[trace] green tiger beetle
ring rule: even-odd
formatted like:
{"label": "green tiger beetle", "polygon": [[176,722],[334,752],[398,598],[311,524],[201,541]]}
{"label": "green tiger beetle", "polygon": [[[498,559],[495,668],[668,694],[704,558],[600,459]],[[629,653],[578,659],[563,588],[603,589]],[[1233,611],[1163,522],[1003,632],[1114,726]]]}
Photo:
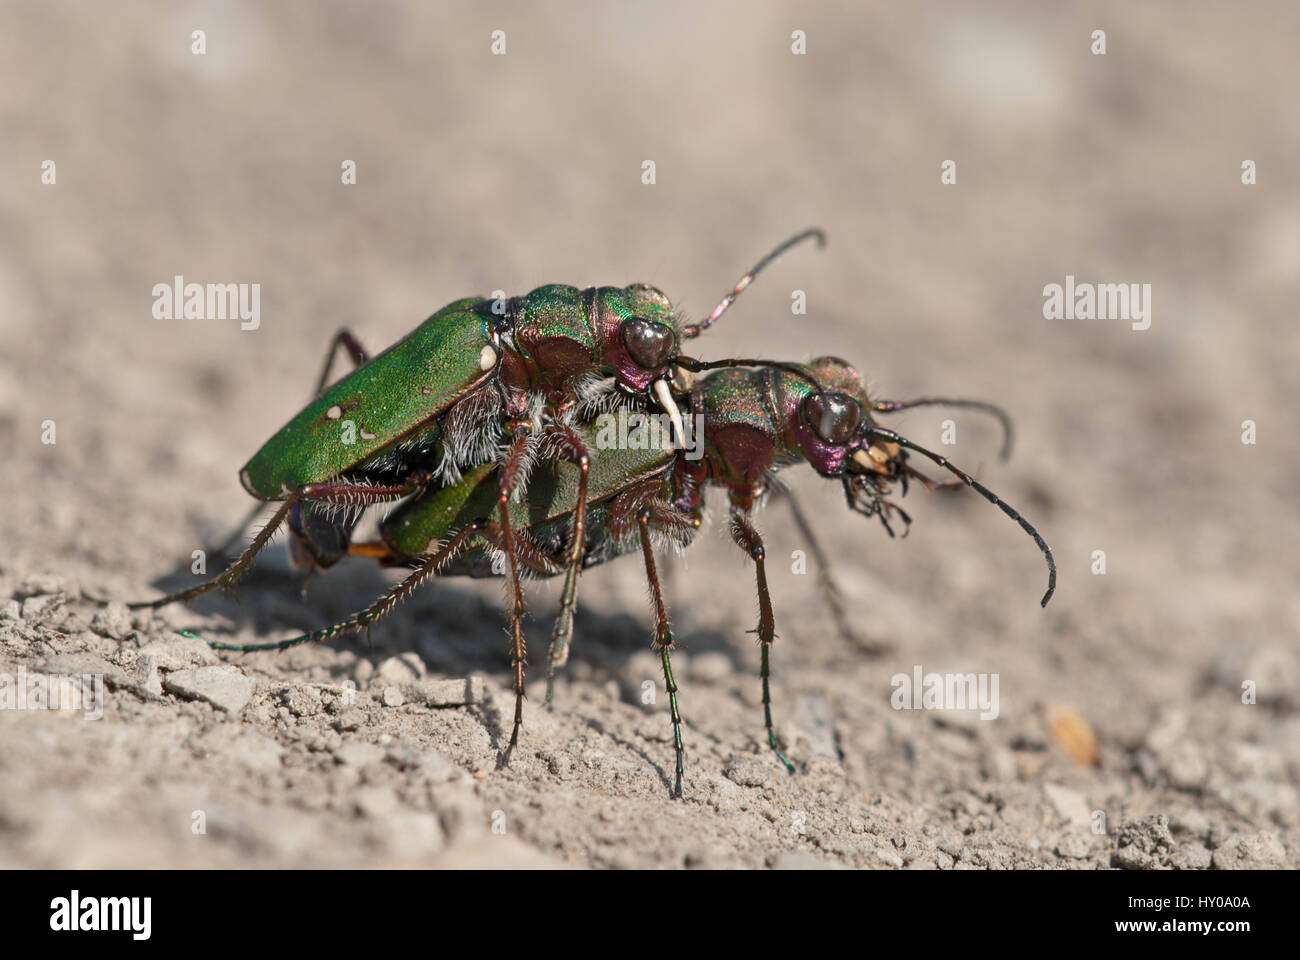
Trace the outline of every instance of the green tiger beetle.
{"label": "green tiger beetle", "polygon": [[[261,502],[280,501],[279,508],[234,563],[213,580],[153,601],[130,604],[132,608],[156,608],[234,585],[281,525],[290,526],[290,558],[309,571],[329,567],[353,550],[350,536],[366,507],[410,498],[427,489],[459,485],[464,473],[487,464],[497,465],[495,516],[509,581],[509,619],[516,698],[512,750],[521,724],[524,680],[523,596],[509,501],[527,487],[528,475],[539,459],[573,463],[579,472],[572,542],[582,544],[592,453],[575,427],[593,385],[611,380],[622,402],[665,411],[681,444],[685,432],[676,399],[690,388],[677,364],[680,340],[696,337],[714,323],[763,269],[792,246],[811,238],[824,245],[824,233],[814,227],[787,239],[749,270],[701,323],[687,323],[661,290],[640,282],[621,287],[542,286],[522,297],[499,300],[468,298],[449,303],[394,346],[371,359],[352,332],[342,329],[332,341],[314,399],[263,445],[239,472],[242,486]],[[580,564],[569,565],[552,644],[561,661],[569,646]],[[327,388],[338,349],[346,349],[357,369]]]}
{"label": "green tiger beetle", "polygon": [[[971,487],[1023,527],[1045,556],[1049,583],[1040,603],[1045,606],[1055,590],[1056,566],[1048,544],[1017,511],[945,458],[878,424],[872,415],[893,413],[923,405],[950,405],[992,412],[1009,425],[1001,409],[976,401],[930,398],[901,402],[870,399],[858,372],[842,360],[827,356],[805,364],[755,360],[700,361],[680,356],[677,364],[693,372],[714,370],[693,385],[688,408],[703,431],[703,456],[692,459],[670,443],[644,448],[600,449],[589,475],[564,459],[535,474],[522,501],[509,503],[516,556],[532,576],[547,577],[641,550],[655,619],[653,645],[660,655],[670,707],[676,758],[673,796],[681,796],[684,761],[682,726],[670,656],[674,642],[654,556],[655,547],[688,545],[702,524],[705,488],[711,485],[726,489],[731,502],[730,535],[754,562],[760,613],[756,632],[761,650],[762,703],[768,744],[788,770],[794,770],[775,737],[771,713],[769,649],[775,638],[775,620],[766,579],[765,544],[751,516],[773,487],[780,467],[805,459],[821,476],[840,480],[851,511],[879,518],[891,535],[890,516],[912,519],[887,497],[896,481],[905,496],[910,478],[933,490]],[[414,572],[364,611],[330,627],[286,641],[244,645],[210,642],[216,648],[244,651],[285,649],[301,643],[318,642],[373,625],[405,596],[433,575],[493,576],[492,560],[506,545],[504,525],[492,519],[502,465],[484,464],[470,471],[460,483],[422,490],[382,520],[379,542],[353,546],[385,563],[415,566]],[[922,455],[959,478],[944,484],[921,473],[908,460],[909,451]],[[591,424],[576,428],[585,442],[591,441]],[[585,507],[587,523],[575,526],[571,519]]]}

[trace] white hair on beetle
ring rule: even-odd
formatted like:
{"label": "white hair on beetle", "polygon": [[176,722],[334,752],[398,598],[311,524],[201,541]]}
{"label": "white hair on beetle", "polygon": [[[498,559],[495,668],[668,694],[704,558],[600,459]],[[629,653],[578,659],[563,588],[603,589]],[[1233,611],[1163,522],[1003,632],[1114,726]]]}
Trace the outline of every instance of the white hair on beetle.
{"label": "white hair on beetle", "polygon": [[618,389],[616,377],[604,377],[594,372],[588,374],[578,381],[575,387],[575,391],[578,401],[573,410],[573,417],[579,422],[588,423],[601,414],[617,411],[619,409],[644,409],[645,404],[642,398],[630,395]]}
{"label": "white hair on beetle", "polygon": [[471,394],[454,405],[444,419],[443,454],[431,477],[441,485],[452,486],[459,484],[465,471],[498,458],[502,436],[501,417],[502,400],[495,390],[480,390]]}

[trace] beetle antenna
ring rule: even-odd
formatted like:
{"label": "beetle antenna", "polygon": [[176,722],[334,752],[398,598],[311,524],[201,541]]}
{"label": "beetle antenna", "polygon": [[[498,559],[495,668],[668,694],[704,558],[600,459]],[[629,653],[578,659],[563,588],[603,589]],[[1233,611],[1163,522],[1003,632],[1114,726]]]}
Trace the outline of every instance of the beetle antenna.
{"label": "beetle antenna", "polygon": [[777,369],[795,376],[812,385],[818,393],[825,393],[825,388],[817,380],[799,365],[793,363],[760,359],[727,359],[711,361],[704,361],[688,357],[679,357],[674,363],[693,372],[724,368],[760,368],[764,367]]}
{"label": "beetle antenna", "polygon": [[900,401],[877,400],[872,402],[872,411],[889,414],[915,407],[935,405],[979,410],[993,416],[999,420],[1003,431],[1003,443],[998,458],[1005,463],[1010,457],[1013,441],[1013,429],[1010,417],[1003,409],[995,405],[981,401],[961,399],[930,397],[924,397],[912,400]]}
{"label": "beetle antenna", "polygon": [[815,237],[819,248],[824,248],[826,241],[825,233],[819,228],[810,228],[788,239],[765,256],[738,281],[732,291],[727,294],[708,316],[698,324],[688,324],[683,328],[682,335],[686,338],[696,338],[718,319],[745,288],[749,286],[759,273],[788,249],[808,238]]}
{"label": "beetle antenna", "polygon": [[987,488],[951,463],[946,458],[919,445],[886,428],[871,424],[864,424],[861,428],[862,432],[894,443],[925,456],[941,467],[951,472],[1018,523],[1024,531],[1030,535],[1044,555],[1049,571],[1048,587],[1041,600],[1041,605],[1045,607],[1055,590],[1056,578],[1056,565],[1050,549],[1039,533],[1012,507]]}

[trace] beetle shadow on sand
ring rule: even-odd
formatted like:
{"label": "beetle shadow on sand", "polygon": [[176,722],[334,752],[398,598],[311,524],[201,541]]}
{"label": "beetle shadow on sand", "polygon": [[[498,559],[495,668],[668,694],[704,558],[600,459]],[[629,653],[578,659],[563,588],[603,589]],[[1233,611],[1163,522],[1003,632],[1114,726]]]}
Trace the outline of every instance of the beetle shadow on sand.
{"label": "beetle shadow on sand", "polygon": [[[454,677],[482,671],[504,686],[512,685],[503,579],[473,581],[434,576],[371,628],[339,635],[320,644],[338,651],[348,650],[376,666],[390,658],[415,652],[429,674]],[[370,606],[401,579],[368,562],[344,562],[307,580],[288,566],[282,551],[271,546],[232,591],[216,591],[193,600],[187,607],[199,615],[220,617],[220,621],[194,629],[205,639],[234,643],[265,643],[300,635],[335,624]],[[639,703],[641,680],[631,678],[626,663],[635,654],[652,651],[652,610],[606,612],[579,599],[568,666],[557,672],[557,697],[570,677],[599,684],[615,681],[623,702]],[[524,581],[526,611],[525,624],[531,696],[540,698],[557,610],[557,590],[541,591],[535,581]],[[721,652],[738,672],[748,671],[740,652],[749,636],[693,627],[686,604],[672,613],[677,647],[689,656]],[[153,586],[162,593],[192,586],[193,579],[180,572],[156,580]],[[356,665],[337,661],[328,668],[340,680],[351,678]],[[488,590],[463,586],[473,582],[490,585]],[[260,651],[243,656],[275,656],[275,652]]]}

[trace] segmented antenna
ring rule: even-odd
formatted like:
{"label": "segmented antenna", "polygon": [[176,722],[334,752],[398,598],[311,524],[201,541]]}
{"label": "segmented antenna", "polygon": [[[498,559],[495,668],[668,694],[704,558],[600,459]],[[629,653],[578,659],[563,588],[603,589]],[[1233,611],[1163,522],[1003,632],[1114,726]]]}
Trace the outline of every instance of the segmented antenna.
{"label": "segmented antenna", "polygon": [[877,400],[872,402],[872,409],[876,412],[889,414],[915,407],[933,405],[973,409],[988,413],[1000,421],[1003,432],[1003,444],[998,457],[1004,462],[1008,460],[1012,451],[1013,431],[1011,419],[1003,409],[995,405],[981,401],[961,399],[925,397],[906,401]]}
{"label": "segmented antenna", "polygon": [[987,488],[951,463],[944,457],[929,450],[886,428],[871,424],[864,424],[859,428],[862,432],[894,443],[925,456],[938,465],[954,474],[1019,524],[1023,530],[1031,536],[1045,557],[1049,572],[1048,586],[1040,604],[1045,607],[1054,592],[1056,583],[1056,565],[1050,549],[1042,537],[1017,511]]}
{"label": "segmented antenna", "polygon": [[708,316],[698,324],[689,324],[684,327],[682,334],[684,338],[696,338],[718,319],[745,288],[749,286],[760,272],[789,248],[811,237],[816,237],[819,249],[824,247],[826,242],[825,233],[819,228],[810,228],[788,239],[765,256],[738,281],[732,291],[726,295]]}
{"label": "segmented antenna", "polygon": [[780,370],[806,381],[819,393],[825,393],[825,388],[799,364],[761,359],[727,359],[711,361],[704,361],[689,357],[679,357],[675,362],[677,366],[695,372],[726,368],[770,368]]}

